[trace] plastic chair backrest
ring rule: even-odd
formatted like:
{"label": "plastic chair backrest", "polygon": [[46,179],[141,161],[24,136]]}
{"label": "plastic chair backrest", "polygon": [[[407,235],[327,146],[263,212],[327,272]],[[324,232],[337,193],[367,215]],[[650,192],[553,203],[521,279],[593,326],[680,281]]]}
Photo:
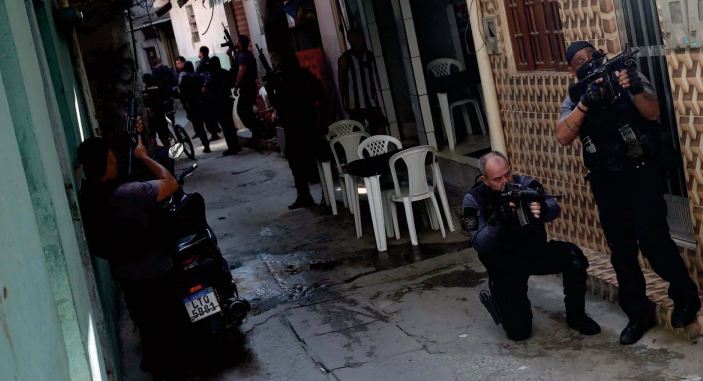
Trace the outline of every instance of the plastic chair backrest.
{"label": "plastic chair backrest", "polygon": [[458,60],[450,58],[439,58],[429,62],[427,66],[427,72],[431,74],[436,78],[440,78],[452,74],[452,67],[456,67],[456,71],[463,71],[464,69],[462,64]]}
{"label": "plastic chair backrest", "polygon": [[[431,190],[427,178],[426,166],[436,162],[436,148],[428,145],[423,145],[406,149],[394,155],[390,158],[389,163],[393,180],[395,191],[397,195],[401,195],[396,166],[396,162],[401,159],[406,166],[408,174],[409,192],[408,196],[411,197],[427,193]],[[427,155],[431,154],[431,162],[427,163]],[[432,183],[436,181],[433,174]]]}
{"label": "plastic chair backrest", "polygon": [[358,148],[358,154],[360,158],[371,157],[389,152],[389,145],[391,144],[395,146],[395,150],[399,150],[402,149],[402,145],[400,141],[393,136],[383,135],[374,135],[361,142]]}
{"label": "plastic chair backrest", "polygon": [[335,137],[347,134],[354,132],[366,132],[363,124],[359,122],[354,120],[345,119],[332,123],[328,128],[328,141]]}
{"label": "plastic chair backrest", "polygon": [[[359,159],[358,150],[359,145],[362,140],[369,137],[369,134],[364,132],[353,132],[345,135],[338,136],[332,139],[330,143],[330,147],[332,152],[340,175],[343,173],[342,170],[341,165]],[[340,158],[337,152],[336,145],[341,145],[344,155],[343,161],[340,161]]]}

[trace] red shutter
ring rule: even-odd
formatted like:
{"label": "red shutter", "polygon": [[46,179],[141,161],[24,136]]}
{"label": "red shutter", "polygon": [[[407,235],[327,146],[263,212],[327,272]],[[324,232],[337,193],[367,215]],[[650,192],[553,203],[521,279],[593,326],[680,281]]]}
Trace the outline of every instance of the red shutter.
{"label": "red shutter", "polygon": [[534,70],[535,67],[527,29],[526,30],[527,21],[525,15],[524,5],[522,0],[505,0],[506,9],[508,18],[509,29],[512,35],[511,39],[513,43],[513,51],[517,68],[522,71],[529,70]]}
{"label": "red shutter", "polygon": [[566,70],[568,66],[565,59],[565,46],[558,6],[558,0],[505,0],[506,10],[517,69],[522,71],[535,70]]}
{"label": "red shutter", "polygon": [[565,45],[557,0],[539,0],[541,3],[541,7],[544,17],[544,33],[548,46],[548,50],[550,54],[550,65],[553,69],[560,70],[566,70],[568,67],[565,56]]}

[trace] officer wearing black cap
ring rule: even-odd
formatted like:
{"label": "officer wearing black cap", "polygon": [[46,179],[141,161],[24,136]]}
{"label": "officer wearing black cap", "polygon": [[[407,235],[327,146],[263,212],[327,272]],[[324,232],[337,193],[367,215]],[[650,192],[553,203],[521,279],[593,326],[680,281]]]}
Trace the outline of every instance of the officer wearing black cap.
{"label": "officer wearing black cap", "polygon": [[242,122],[252,133],[255,139],[259,139],[264,127],[259,119],[253,110],[256,101],[257,89],[256,81],[258,77],[256,60],[250,49],[250,40],[248,36],[244,35],[240,35],[236,47],[236,56],[232,56],[234,52],[230,50],[226,51],[230,58],[230,62],[232,69],[236,76],[234,85],[235,93],[238,97],[237,104],[237,114]]}
{"label": "officer wearing black cap", "polygon": [[[584,165],[589,169],[587,177],[599,212],[600,219],[611,253],[611,262],[615,270],[619,286],[619,303],[630,321],[620,335],[620,343],[626,345],[636,343],[645,332],[656,324],[654,304],[646,296],[646,285],[638,260],[639,250],[648,259],[654,271],[670,284],[668,293],[675,305],[671,318],[672,327],[683,327],[693,322],[701,306],[696,285],[691,280],[676,245],[670,236],[666,218],[667,210],[663,196],[666,179],[661,161],[662,142],[660,136],[661,127],[657,120],[659,116],[659,105],[650,83],[633,65],[615,73],[620,87],[626,95],[614,99],[604,87],[601,79],[590,84],[580,99],[572,99],[568,94],[561,105],[560,118],[556,125],[556,137],[560,144],[569,145],[578,137],[582,143]],[[587,75],[586,70],[596,51],[593,45],[585,41],[577,41],[570,44],[566,53],[570,73],[581,79]]]}

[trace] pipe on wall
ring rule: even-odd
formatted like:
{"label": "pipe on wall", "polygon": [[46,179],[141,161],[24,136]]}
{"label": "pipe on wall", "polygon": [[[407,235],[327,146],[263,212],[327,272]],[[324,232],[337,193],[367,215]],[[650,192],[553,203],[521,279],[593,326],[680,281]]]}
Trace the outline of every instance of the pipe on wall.
{"label": "pipe on wall", "polygon": [[468,10],[474,43],[477,50],[476,55],[484,98],[484,105],[487,118],[492,149],[507,154],[503,129],[500,114],[498,99],[491,64],[487,50],[484,45],[481,28],[483,24],[479,16],[479,1],[475,0],[467,0]]}

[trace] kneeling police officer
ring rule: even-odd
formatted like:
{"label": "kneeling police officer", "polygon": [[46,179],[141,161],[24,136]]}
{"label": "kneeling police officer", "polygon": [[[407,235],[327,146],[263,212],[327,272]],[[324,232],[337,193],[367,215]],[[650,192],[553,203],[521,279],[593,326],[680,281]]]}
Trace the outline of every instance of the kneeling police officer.
{"label": "kneeling police officer", "polygon": [[[637,71],[636,64],[632,61],[622,69],[613,73],[618,80],[607,86],[601,78],[591,82],[582,94],[568,94],[561,105],[561,116],[556,126],[556,138],[563,145],[569,145],[578,137],[582,142],[584,164],[589,170],[587,177],[599,212],[600,221],[611,252],[611,262],[616,273],[619,286],[619,303],[630,321],[620,335],[621,344],[628,345],[637,342],[647,330],[656,325],[655,304],[647,298],[645,281],[638,259],[639,250],[648,259],[654,271],[670,284],[668,292],[675,305],[671,318],[671,325],[679,329],[693,322],[701,305],[696,286],[690,278],[676,245],[670,236],[667,221],[667,208],[663,198],[666,177],[662,160],[665,146],[661,140],[661,126],[658,121],[659,105],[651,85],[645,77]],[[602,54],[586,41],[575,41],[567,48],[566,57],[570,72],[583,80]],[[615,92],[622,95],[615,98]]]}
{"label": "kneeling police officer", "polygon": [[528,189],[543,195],[543,189],[539,182],[527,176],[512,176],[510,163],[502,153],[494,151],[479,158],[480,180],[464,197],[462,226],[470,235],[472,243],[488,273],[492,302],[509,339],[518,341],[527,339],[531,335],[532,323],[531,305],[527,295],[529,275],[563,274],[567,325],[585,335],[593,335],[600,332],[600,326],[585,313],[585,297],[588,260],[577,246],[571,243],[558,241],[548,241],[544,224],[557,218],[561,210],[555,199],[548,197],[539,202],[529,202],[528,223],[523,225],[518,219],[518,209],[522,206],[505,200],[503,193],[507,183],[519,185],[521,189]]}

